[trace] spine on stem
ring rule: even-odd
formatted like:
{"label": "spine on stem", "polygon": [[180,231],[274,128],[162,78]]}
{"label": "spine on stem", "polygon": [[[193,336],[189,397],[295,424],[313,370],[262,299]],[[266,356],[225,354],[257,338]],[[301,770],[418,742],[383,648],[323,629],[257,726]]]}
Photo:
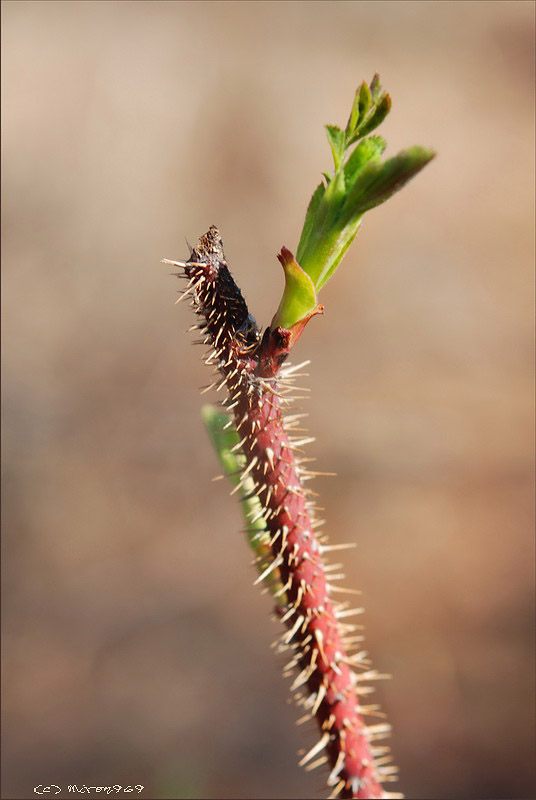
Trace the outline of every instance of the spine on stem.
{"label": "spine on stem", "polygon": [[[313,493],[304,487],[304,482],[315,475],[306,468],[302,448],[312,439],[294,437],[301,414],[288,414],[295,399],[293,382],[301,365],[295,368],[282,365],[300,331],[273,326],[262,335],[227,267],[219,231],[212,226],[193,250],[188,262],[165,262],[179,267],[179,275],[188,281],[180,299],[189,297],[198,321],[199,343],[207,345],[206,363],[216,368],[217,379],[207,388],[226,389],[227,394],[221,405],[231,414],[228,425],[235,425],[239,440],[235,449],[244,467],[233,492],[244,488],[258,499],[250,523],[262,523],[258,535],[264,546],[258,583],[267,577],[278,582],[276,612],[286,628],[278,644],[280,651],[288,651],[291,658],[284,671],[295,676],[290,690],[305,713],[303,720],[316,719],[320,738],[299,762],[308,769],[327,764],[330,797],[351,798],[395,798],[403,795],[386,792],[381,785],[396,778],[387,747],[377,744],[389,734],[389,728],[377,706],[365,702],[372,689],[368,682],[383,677],[370,667],[366,652],[359,649],[362,636],[346,619],[363,611],[333,599],[333,593],[345,591],[335,586],[342,575],[333,573],[339,565],[327,565],[325,556],[332,549],[316,531],[323,521],[315,519]],[[383,721],[367,725],[363,717],[376,717]],[[292,257],[288,250],[281,253],[282,263]]]}

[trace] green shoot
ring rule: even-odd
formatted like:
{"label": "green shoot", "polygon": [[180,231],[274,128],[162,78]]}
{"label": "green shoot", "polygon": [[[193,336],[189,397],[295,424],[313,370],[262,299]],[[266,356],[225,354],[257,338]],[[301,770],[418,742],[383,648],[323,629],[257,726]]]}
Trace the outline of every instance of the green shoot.
{"label": "green shoot", "polygon": [[289,329],[312,314],[318,305],[317,293],[332,276],[339,265],[357,233],[364,213],[384,202],[416,175],[436,155],[432,150],[418,146],[411,147],[386,160],[381,159],[387,143],[378,135],[368,136],[385,118],[391,109],[391,98],[381,87],[378,75],[374,75],[369,87],[364,81],[356,92],[347,124],[344,130],[334,125],[326,125],[326,131],[334,162],[334,173],[324,173],[324,181],[318,185],[309,203],[292,271],[292,280],[288,276],[289,269],[285,269],[286,284],[282,300],[271,325]]}

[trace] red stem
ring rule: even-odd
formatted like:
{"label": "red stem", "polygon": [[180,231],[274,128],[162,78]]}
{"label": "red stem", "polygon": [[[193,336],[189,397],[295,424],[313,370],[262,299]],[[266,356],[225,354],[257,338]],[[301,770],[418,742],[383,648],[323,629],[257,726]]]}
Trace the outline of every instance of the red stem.
{"label": "red stem", "polygon": [[[279,370],[293,343],[292,332],[281,329],[267,330],[261,342],[258,330],[237,287],[229,273],[217,229],[211,228],[200,241],[183,271],[194,287],[192,301],[197,314],[203,318],[204,341],[213,348],[207,361],[216,363],[230,395],[225,407],[233,411],[246,462],[245,472],[254,479],[256,493],[262,505],[273,556],[272,568],[278,570],[287,598],[287,606],[279,613],[287,629],[281,640],[282,649],[292,649],[293,657],[289,666],[299,671],[292,689],[297,691],[297,700],[318,723],[321,739],[299,763],[312,765],[323,754],[330,768],[328,785],[333,788],[332,797],[351,798],[399,797],[384,792],[380,782],[393,780],[395,768],[386,764],[385,748],[374,747],[371,741],[388,736],[389,726],[385,723],[367,727],[362,714],[379,713],[375,706],[360,706],[359,698],[371,691],[363,682],[380,676],[368,669],[362,653],[352,659],[348,654],[349,645],[344,636],[356,628],[339,622],[343,607],[332,599],[323,554],[327,549],[316,536],[313,506],[300,478],[306,472],[294,454],[298,447],[291,439],[283,417],[282,406],[287,403],[285,379],[279,380]],[[365,667],[367,672],[353,672]]]}

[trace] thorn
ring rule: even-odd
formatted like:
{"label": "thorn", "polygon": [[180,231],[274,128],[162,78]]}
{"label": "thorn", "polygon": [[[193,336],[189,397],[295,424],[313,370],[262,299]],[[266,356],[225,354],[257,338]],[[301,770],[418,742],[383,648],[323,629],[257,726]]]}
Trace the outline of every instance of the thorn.
{"label": "thorn", "polygon": [[340,750],[337,760],[326,781],[328,786],[333,786],[336,782],[339,775],[344,765],[345,757],[345,752]]}
{"label": "thorn", "polygon": [[389,754],[391,752],[391,748],[387,746],[377,746],[375,747],[371,747],[370,750],[375,760],[375,764],[378,765],[377,757]]}
{"label": "thorn", "polygon": [[323,647],[323,633],[319,628],[315,628],[314,632],[314,636],[316,640],[317,644],[319,650],[323,660],[328,663]]}
{"label": "thorn", "polygon": [[387,735],[390,735],[392,729],[390,724],[386,723],[377,723],[379,724],[369,725],[365,727],[365,732],[369,739],[373,740],[377,738],[382,738]]}
{"label": "thorn", "polygon": [[197,289],[198,289],[202,279],[200,279],[195,283],[188,287],[179,297],[175,302],[176,305],[181,302],[188,296]]}
{"label": "thorn", "polygon": [[[289,644],[296,633],[300,627],[305,621],[305,617],[301,614],[297,619],[291,630],[288,633],[283,639],[284,644]],[[281,559],[281,563],[284,561]]]}
{"label": "thorn", "polygon": [[[336,720],[335,714],[331,713],[328,719],[323,722],[322,725],[322,729],[331,730]],[[342,737],[342,732],[341,734],[341,739]]]}
{"label": "thorn", "polygon": [[336,477],[338,473],[332,472],[320,471],[308,470],[304,470],[304,474],[305,474],[311,478],[322,477]]}
{"label": "thorn", "polygon": [[320,550],[321,554],[332,551],[352,549],[358,546],[356,542],[352,542],[350,543],[329,545],[321,545]]}
{"label": "thorn", "polygon": [[291,442],[292,448],[298,448],[307,444],[308,444],[312,443],[316,441],[316,437],[309,437],[295,440],[291,439]]}
{"label": "thorn", "polygon": [[216,382],[214,382],[210,384],[201,388],[200,390],[200,394],[202,395],[206,393],[212,389],[216,386]]}
{"label": "thorn", "polygon": [[[326,564],[323,570],[327,573],[333,571],[342,567],[342,563],[335,563],[331,564]],[[330,580],[332,579],[330,576]]]}
{"label": "thorn", "polygon": [[311,364],[311,360],[307,360],[296,365],[287,365],[282,372],[282,373],[285,378],[289,375],[294,373],[300,369]]}
{"label": "thorn", "polygon": [[[275,592],[274,593],[274,597],[279,597],[290,589],[292,585],[292,578],[290,578],[285,585],[280,588]],[[279,644],[280,643],[278,639],[277,644]]]}
{"label": "thorn", "polygon": [[282,537],[281,548],[283,551],[286,547],[288,538],[289,531],[289,528],[285,525],[283,525],[281,531],[282,529]]}
{"label": "thorn", "polygon": [[294,681],[290,688],[290,691],[293,692],[306,683],[309,678],[311,673],[309,666],[301,671]]}
{"label": "thorn", "polygon": [[360,779],[356,776],[349,781],[353,796],[357,796],[360,789],[364,786],[364,782],[360,780]]}
{"label": "thorn", "polygon": [[300,761],[298,766],[303,766],[322,750],[328,743],[330,738],[330,733],[326,732],[322,737],[308,752]]}
{"label": "thorn", "polygon": [[[295,605],[300,607],[304,594],[305,591],[302,585],[304,583],[303,578],[297,590],[296,595]],[[313,657],[316,658],[317,652],[318,651],[314,651]]]}
{"label": "thorn", "polygon": [[360,608],[347,609],[342,611],[336,611],[334,616],[338,619],[342,619],[350,616],[357,615],[364,613],[365,609],[362,607]]}
{"label": "thorn", "polygon": [[363,716],[371,715],[380,717],[385,719],[386,714],[380,710],[380,706],[377,704],[371,704],[366,706],[360,706],[359,711]]}
{"label": "thorn", "polygon": [[[308,413],[297,413],[299,414],[285,416],[284,419],[284,423],[287,424],[287,423],[291,424],[301,419],[306,418],[310,416]],[[311,461],[316,459],[308,459],[311,460]]]}
{"label": "thorn", "polygon": [[356,595],[361,595],[362,593],[361,591],[352,589],[334,586],[333,587],[330,583],[326,584],[326,588],[328,592],[333,592],[349,594]]}
{"label": "thorn", "polygon": [[[344,787],[346,783],[345,779],[341,779],[330,795],[328,796],[328,800],[335,800],[338,796]],[[355,794],[357,793],[352,793]]]}
{"label": "thorn", "polygon": [[254,456],[249,465],[246,467],[242,473],[241,478],[239,482],[235,488],[230,492],[230,495],[233,495],[242,488],[243,484],[247,477],[258,461],[258,457]]}
{"label": "thorn", "polygon": [[328,757],[329,756],[325,755],[317,759],[313,762],[312,763],[305,766],[305,771],[312,771],[318,767],[319,766],[327,762],[328,761]]}
{"label": "thorn", "polygon": [[396,775],[399,771],[398,767],[394,765],[388,766],[378,766],[378,772],[381,776]]}
{"label": "thorn", "polygon": [[311,713],[315,716],[327,692],[325,685],[322,683],[317,691],[315,700],[313,705],[311,709]]}
{"label": "thorn", "polygon": [[273,471],[274,469],[274,452],[271,447],[266,447],[265,450],[265,455],[269,462],[271,470]]}
{"label": "thorn", "polygon": [[[234,453],[241,449],[243,445],[246,441],[248,436],[244,436],[240,441],[231,448],[229,452]],[[231,422],[232,424],[232,419]]]}
{"label": "thorn", "polygon": [[[289,619],[296,613],[297,609],[297,607],[293,605],[291,605],[287,612],[284,615],[280,620],[281,623],[285,623]],[[292,691],[292,686],[291,689]]]}
{"label": "thorn", "polygon": [[175,266],[182,268],[193,267],[193,266],[202,267],[207,265],[194,262],[187,262],[175,261],[167,259],[161,259],[161,263],[168,265]]}
{"label": "thorn", "polygon": [[269,574],[283,563],[283,559],[281,556],[277,556],[272,562],[258,577],[255,581],[253,585],[257,585],[264,580],[267,576]]}
{"label": "thorn", "polygon": [[294,669],[298,664],[298,659],[296,655],[294,655],[290,661],[286,664],[285,664],[283,668],[286,672],[287,671]]}
{"label": "thorn", "polygon": [[370,663],[367,659],[368,652],[364,650],[352,655],[346,657],[346,664],[357,666],[361,664],[365,665]]}
{"label": "thorn", "polygon": [[344,636],[348,633],[352,633],[358,630],[364,630],[364,625],[358,625],[339,622],[338,624],[340,630]]}
{"label": "thorn", "polygon": [[369,671],[354,675],[358,682],[364,682],[374,680],[378,680],[391,679],[392,675],[379,673],[375,670],[369,670]]}
{"label": "thorn", "polygon": [[313,653],[310,664],[302,670],[295,680],[291,687],[290,691],[292,692],[299,688],[302,685],[307,682],[314,672],[315,670],[315,664],[318,653],[318,651],[314,650]]}

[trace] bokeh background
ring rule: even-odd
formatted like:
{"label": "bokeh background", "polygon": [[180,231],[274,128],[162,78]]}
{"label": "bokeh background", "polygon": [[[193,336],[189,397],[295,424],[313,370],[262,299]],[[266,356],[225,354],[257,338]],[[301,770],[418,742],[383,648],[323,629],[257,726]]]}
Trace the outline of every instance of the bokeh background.
{"label": "bokeh background", "polygon": [[322,124],[345,123],[356,85],[378,71],[393,98],[393,111],[382,129],[392,152],[415,143],[436,147],[439,157],[399,195],[369,214],[344,266],[323,292],[326,315],[311,322],[293,360],[311,359],[308,408],[319,469],[339,473],[317,481],[333,542],[358,541],[358,549],[344,554],[348,585],[362,588],[368,648],[376,667],[395,676],[376,691],[395,728],[391,742],[407,798],[534,798],[532,411],[533,201],[533,2],[380,2],[6,2],[2,3],[3,177],[3,798],[29,798],[36,784],[77,785],[142,784],[145,798],[322,798],[324,776],[299,769],[295,752],[315,739],[300,727],[271,644],[277,633],[268,598],[256,589],[237,504],[224,484],[210,481],[219,470],[200,421],[198,387],[208,382],[206,370],[184,332],[191,322],[189,308],[175,305],[177,285],[160,258],[181,258],[211,223],[221,227],[228,259],[258,321],[267,324],[279,300],[283,276],[274,255],[283,244],[295,248],[306,204],[330,158]]}

